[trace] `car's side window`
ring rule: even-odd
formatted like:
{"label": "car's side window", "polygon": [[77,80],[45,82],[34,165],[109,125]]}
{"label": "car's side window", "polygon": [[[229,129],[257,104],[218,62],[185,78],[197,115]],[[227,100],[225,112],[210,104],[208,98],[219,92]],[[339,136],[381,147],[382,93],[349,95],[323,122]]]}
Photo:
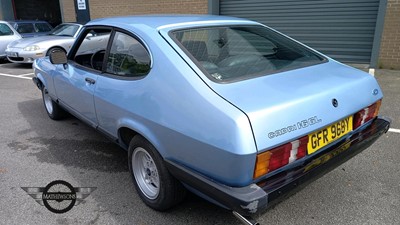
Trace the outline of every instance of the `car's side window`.
{"label": "car's side window", "polygon": [[115,75],[127,77],[138,77],[142,76],[147,75],[150,70],[150,65],[151,61],[150,56],[148,52],[144,46],[138,40],[133,37],[126,34],[120,32],[116,32],[111,47],[108,59],[107,60],[107,65],[106,72]]}
{"label": "car's side window", "polygon": [[34,24],[28,23],[19,23],[18,26],[17,31],[20,33],[34,33],[35,31],[33,25]]}
{"label": "car's side window", "polygon": [[47,32],[51,31],[52,28],[47,24],[45,23],[36,23],[34,24],[35,28],[35,31],[38,32]]}
{"label": "car's side window", "polygon": [[0,22],[0,36],[13,35],[13,32],[8,25],[4,24],[1,24]]}
{"label": "car's side window", "polygon": [[101,71],[102,69],[104,57],[108,42],[110,37],[111,31],[110,29],[90,29],[86,30],[84,34],[86,34],[84,39],[79,46],[74,57],[74,61],[79,64],[85,67]]}

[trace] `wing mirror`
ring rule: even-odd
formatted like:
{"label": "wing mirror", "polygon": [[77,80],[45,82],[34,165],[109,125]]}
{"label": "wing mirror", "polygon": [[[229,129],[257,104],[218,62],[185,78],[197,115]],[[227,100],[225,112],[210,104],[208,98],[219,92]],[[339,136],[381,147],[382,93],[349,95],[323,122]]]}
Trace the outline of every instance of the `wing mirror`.
{"label": "wing mirror", "polygon": [[66,64],[67,62],[67,57],[65,52],[61,50],[55,50],[51,52],[49,58],[50,58],[50,62],[53,64]]}
{"label": "wing mirror", "polygon": [[86,39],[91,40],[92,37],[94,37],[94,34],[90,33],[88,33],[85,38]]}

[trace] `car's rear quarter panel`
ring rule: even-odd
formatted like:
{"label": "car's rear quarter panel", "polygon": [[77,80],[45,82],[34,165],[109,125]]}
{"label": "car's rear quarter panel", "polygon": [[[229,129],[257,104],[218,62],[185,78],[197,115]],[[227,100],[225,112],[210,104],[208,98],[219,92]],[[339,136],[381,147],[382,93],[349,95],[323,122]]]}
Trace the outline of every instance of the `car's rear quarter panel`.
{"label": "car's rear quarter panel", "polygon": [[[170,31],[176,29],[184,29],[184,25],[177,28],[164,28],[159,31],[164,37],[179,53],[184,59],[212,90],[242,110],[249,116],[255,137],[258,151],[263,151],[292,140],[299,138],[334,122],[345,118],[375,102],[383,97],[382,92],[374,77],[366,73],[342,64],[328,58],[316,65],[263,75],[249,79],[223,83],[212,80],[204,74],[205,70],[200,68],[176,43],[169,35]],[[269,133],[294,125],[310,118],[315,118],[320,122],[273,138],[268,137]],[[338,100],[339,106],[334,108],[331,103],[334,98]],[[239,24],[255,24],[250,22],[238,21]],[[233,25],[236,23],[231,21],[225,25]],[[373,95],[374,89],[378,90],[378,94]],[[192,26],[202,26],[198,24]]]}
{"label": "car's rear quarter panel", "polygon": [[153,65],[150,73],[142,79],[124,80],[100,75],[96,83],[95,100],[98,120],[100,127],[111,135],[116,136],[119,128],[126,127],[135,130],[145,137],[154,145],[164,158],[177,162],[223,183],[235,186],[245,185],[251,182],[254,168],[256,149],[252,132],[249,121],[245,114],[213,92],[166,42],[155,30],[135,31],[135,34],[145,41],[153,57]]}

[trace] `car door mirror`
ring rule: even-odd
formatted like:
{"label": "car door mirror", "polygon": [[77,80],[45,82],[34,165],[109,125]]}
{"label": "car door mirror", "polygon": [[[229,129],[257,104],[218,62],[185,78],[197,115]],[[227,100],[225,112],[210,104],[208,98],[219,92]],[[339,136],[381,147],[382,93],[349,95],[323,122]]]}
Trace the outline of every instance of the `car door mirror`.
{"label": "car door mirror", "polygon": [[49,58],[50,56],[50,62],[53,64],[66,64],[67,62],[67,57],[65,52],[64,51],[56,50],[51,52]]}
{"label": "car door mirror", "polygon": [[95,36],[91,33],[88,33],[85,38],[88,40],[91,40],[92,36],[93,37]]}

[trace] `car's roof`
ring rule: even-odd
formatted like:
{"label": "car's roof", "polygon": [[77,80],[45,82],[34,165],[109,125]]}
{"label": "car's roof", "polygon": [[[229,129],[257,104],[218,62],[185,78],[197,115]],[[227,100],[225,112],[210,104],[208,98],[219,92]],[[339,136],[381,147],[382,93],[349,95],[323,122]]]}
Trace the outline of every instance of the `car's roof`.
{"label": "car's roof", "polygon": [[84,26],[80,23],[74,22],[67,22],[59,24],[60,25],[75,25]]}
{"label": "car's roof", "polygon": [[12,25],[7,21],[0,20],[0,24],[5,24],[10,27],[11,27],[13,31],[15,31]]}
{"label": "car's roof", "polygon": [[194,15],[172,14],[158,14],[156,15],[143,15],[131,16],[115,17],[96,19],[91,21],[86,25],[103,25],[123,27],[128,28],[131,26],[140,24],[149,27],[156,29],[160,29],[166,27],[173,27],[180,26],[186,23],[188,26],[198,24],[205,24],[234,22],[245,23],[255,23],[249,20],[239,18],[223,16],[205,15]]}
{"label": "car's roof", "polygon": [[48,23],[47,21],[37,20],[11,20],[7,22],[16,23]]}

